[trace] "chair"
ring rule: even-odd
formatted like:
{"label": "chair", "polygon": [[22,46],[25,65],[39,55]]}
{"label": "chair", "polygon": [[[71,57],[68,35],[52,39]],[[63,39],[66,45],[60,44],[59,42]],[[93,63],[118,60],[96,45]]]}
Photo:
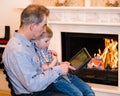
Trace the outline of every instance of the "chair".
{"label": "chair", "polygon": [[[9,79],[9,77],[5,69],[5,67],[3,63],[2,62],[3,66],[3,72],[6,76],[6,79],[8,83],[8,87],[9,87],[11,92],[11,96],[19,96],[21,95],[16,95],[13,89],[13,87]],[[56,91],[50,95],[53,96],[68,96],[64,94]]]}
{"label": "chair", "polygon": [[6,76],[6,79],[8,83],[8,87],[9,87],[11,92],[11,96],[17,96],[14,91],[13,88],[13,87],[9,79],[9,77],[5,69],[5,67],[3,63],[2,62],[3,68],[3,72]]}

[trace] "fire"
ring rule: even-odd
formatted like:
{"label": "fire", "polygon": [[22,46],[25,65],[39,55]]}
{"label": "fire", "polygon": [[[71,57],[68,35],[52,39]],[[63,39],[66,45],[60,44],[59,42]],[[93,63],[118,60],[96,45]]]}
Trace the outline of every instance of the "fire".
{"label": "fire", "polygon": [[117,48],[118,42],[112,39],[105,38],[105,49],[103,50],[103,54],[99,48],[98,50],[98,54],[93,55],[98,58],[98,56],[101,60],[102,58],[102,63],[103,61],[102,66],[105,68],[109,67],[108,66],[113,69],[117,69],[118,67],[118,49]]}

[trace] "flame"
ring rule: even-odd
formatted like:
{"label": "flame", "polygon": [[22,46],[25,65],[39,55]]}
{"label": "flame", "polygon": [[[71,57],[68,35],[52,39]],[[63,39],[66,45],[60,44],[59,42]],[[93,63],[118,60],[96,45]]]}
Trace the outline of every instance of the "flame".
{"label": "flame", "polygon": [[94,56],[101,58],[103,60],[103,64],[105,65],[103,65],[105,69],[109,64],[110,68],[118,68],[118,49],[117,48],[118,42],[112,39],[105,38],[105,47],[103,51],[103,54],[99,48],[98,50],[98,54],[94,54]]}

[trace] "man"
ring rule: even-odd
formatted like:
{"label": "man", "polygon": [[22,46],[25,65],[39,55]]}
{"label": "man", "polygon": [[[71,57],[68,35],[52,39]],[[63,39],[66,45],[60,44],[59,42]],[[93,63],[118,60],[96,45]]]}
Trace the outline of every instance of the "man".
{"label": "man", "polygon": [[25,8],[21,14],[21,23],[17,33],[10,39],[4,51],[3,56],[3,62],[5,66],[5,70],[6,70],[14,89],[15,93],[19,95],[24,94],[21,96],[33,96],[32,93],[35,96],[49,96],[48,93],[48,86],[51,86],[52,82],[53,82],[61,75],[66,75],[68,72],[69,63],[68,62],[64,62],[61,64],[50,69],[46,71],[42,71],[44,70],[40,67],[39,58],[35,51],[33,41],[34,40],[40,36],[43,32],[47,32],[46,31],[47,18],[49,14],[49,10],[45,7],[44,6],[36,5],[32,4],[34,5],[30,5],[26,8]]}

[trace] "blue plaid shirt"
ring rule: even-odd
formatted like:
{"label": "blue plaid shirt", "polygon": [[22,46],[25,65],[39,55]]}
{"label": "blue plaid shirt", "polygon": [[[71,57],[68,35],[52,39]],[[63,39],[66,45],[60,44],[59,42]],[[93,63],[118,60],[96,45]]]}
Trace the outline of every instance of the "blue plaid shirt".
{"label": "blue plaid shirt", "polygon": [[42,65],[47,63],[48,65],[51,61],[52,63],[53,58],[52,60],[52,55],[50,51],[47,49],[37,48],[39,47],[35,46],[37,54],[39,55],[40,61],[41,66]]}
{"label": "blue plaid shirt", "polygon": [[44,71],[44,75],[42,72],[41,74],[42,69],[40,65],[40,60],[38,56],[35,51],[34,46],[31,42],[18,33],[15,33],[15,36],[12,37],[7,44],[3,53],[2,59],[5,66],[7,72],[10,78],[11,82],[13,85],[14,90],[16,94],[27,93],[35,92],[37,91],[41,91],[43,90],[58,78],[62,73],[62,71],[59,66],[56,66],[49,70]]}

